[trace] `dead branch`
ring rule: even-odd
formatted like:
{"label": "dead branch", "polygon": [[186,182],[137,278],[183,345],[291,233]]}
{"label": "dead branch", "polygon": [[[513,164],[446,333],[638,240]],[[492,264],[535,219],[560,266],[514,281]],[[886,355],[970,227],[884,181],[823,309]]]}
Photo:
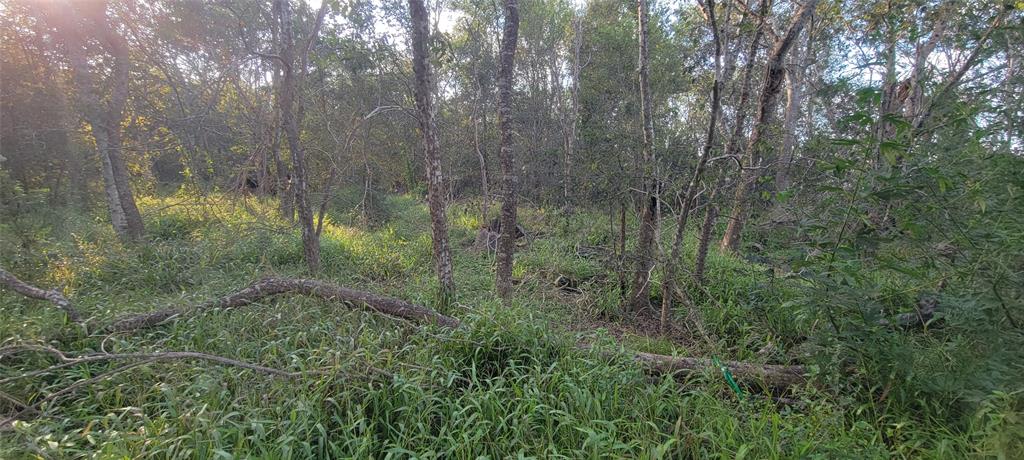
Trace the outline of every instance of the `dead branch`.
{"label": "dead branch", "polygon": [[[802,366],[796,366],[761,364],[757,364],[735,361],[721,361],[722,365],[726,367],[736,379],[760,381],[773,388],[783,389],[799,385],[806,382],[807,370]],[[664,374],[678,373],[685,375],[716,367],[712,360],[702,358],[678,357],[640,352],[634,352],[634,361],[644,365],[653,371]]]}
{"label": "dead branch", "polygon": [[190,311],[200,311],[221,308],[235,308],[245,306],[271,296],[282,294],[298,294],[319,298],[327,301],[360,304],[371,310],[387,315],[420,323],[433,323],[448,327],[457,327],[460,323],[458,319],[438,313],[427,307],[392,298],[382,296],[368,292],[351,289],[325,282],[311,279],[265,278],[241,290],[206,304],[191,309],[171,308],[144,314],[126,317],[118,320],[105,329],[109,332],[124,332],[155,326]]}
{"label": "dead branch", "polygon": [[15,422],[30,412],[39,413],[43,412],[41,408],[44,404],[55,401],[62,397],[73,393],[81,388],[106,379],[134,368],[150,363],[155,360],[147,360],[128,364],[90,378],[77,381],[62,389],[45,397],[35,404],[27,407],[4,420],[0,421],[0,431],[6,430]]}
{"label": "dead branch", "polygon": [[[253,283],[247,287],[208,303],[189,308],[172,308],[121,318],[105,328],[107,332],[128,332],[155,326],[185,314],[221,308],[225,309],[242,307],[272,296],[284,294],[296,294],[319,298],[326,301],[359,304],[370,310],[397,318],[418,323],[432,323],[451,328],[460,327],[461,322],[456,318],[439,313],[427,307],[402,300],[310,279],[266,278]],[[144,363],[162,360],[195,359],[252,370],[274,376],[292,378],[302,375],[208,354],[193,352],[126,353],[118,354],[102,353],[71,357],[56,349],[44,346],[21,345],[0,348],[0,358],[10,354],[25,351],[45,352],[55,356],[62,362],[48,368],[1,380],[0,384],[47,373],[63,368],[89,362],[117,360],[139,360]],[[806,373],[802,366],[764,365],[732,361],[724,363],[736,378],[743,380],[759,380],[774,388],[784,388],[804,382]],[[701,358],[679,357],[636,352],[633,359],[655,373],[689,373],[714,366],[711,360]],[[33,298],[51,299],[44,296],[45,291],[20,283],[14,288],[9,280],[18,280],[6,272],[1,271],[5,285]],[[21,286],[29,286],[35,295],[25,294]]]}
{"label": "dead branch", "polygon": [[56,290],[45,290],[26,283],[20,280],[10,273],[0,268],[0,286],[8,288],[22,295],[30,298],[49,301],[64,311],[72,322],[81,323],[81,317],[77,311],[71,304],[69,300]]}
{"label": "dead branch", "polygon": [[79,380],[45,397],[33,404],[29,405],[0,392],[5,399],[22,407],[16,413],[0,422],[0,430],[8,428],[11,423],[30,413],[42,413],[44,404],[53,402],[78,390],[134,368],[159,361],[178,360],[200,360],[222,365],[246,369],[270,376],[290,379],[309,374],[309,372],[290,372],[215,355],[197,352],[175,351],[140,353],[104,353],[90,354],[72,357],[55,348],[42,345],[16,345],[0,348],[0,359],[11,355],[29,352],[38,352],[50,354],[58,358],[62,363],[47,368],[0,380],[0,384],[5,384],[10,382],[53,372],[60,369],[81,364],[106,361],[136,361],[87,379]]}
{"label": "dead branch", "polygon": [[99,353],[76,356],[69,356],[57,349],[41,345],[17,345],[0,348],[0,359],[9,356],[26,352],[38,352],[47,353],[57,357],[62,363],[47,368],[0,380],[0,384],[44,374],[68,367],[81,364],[106,361],[136,360],[151,361],[158,361],[184,359],[189,359],[207,361],[218,364],[246,369],[273,376],[288,378],[294,378],[305,374],[301,372],[289,372],[232,359],[220,356],[197,352],[179,351],[171,351],[140,353]]}

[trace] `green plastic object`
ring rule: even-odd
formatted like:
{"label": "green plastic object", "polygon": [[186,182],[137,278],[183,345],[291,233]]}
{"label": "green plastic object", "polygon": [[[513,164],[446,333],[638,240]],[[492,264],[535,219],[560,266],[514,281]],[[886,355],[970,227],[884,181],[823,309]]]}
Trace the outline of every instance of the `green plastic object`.
{"label": "green plastic object", "polygon": [[717,357],[713,357],[713,363],[718,366],[728,384],[733,390],[737,395],[738,399],[742,401],[744,398],[744,393],[742,389],[737,384],[727,366],[723,365]]}

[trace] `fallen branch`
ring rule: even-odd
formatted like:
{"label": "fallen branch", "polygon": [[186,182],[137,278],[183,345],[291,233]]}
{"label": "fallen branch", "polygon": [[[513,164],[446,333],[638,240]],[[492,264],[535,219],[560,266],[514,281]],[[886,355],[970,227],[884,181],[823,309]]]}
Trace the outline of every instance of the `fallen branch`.
{"label": "fallen branch", "polygon": [[55,370],[80,364],[105,361],[132,360],[161,361],[165,360],[192,359],[207,361],[229,366],[242,368],[273,376],[288,378],[294,378],[305,374],[301,372],[289,372],[236,360],[220,356],[197,352],[177,351],[171,351],[140,353],[99,353],[76,356],[68,356],[64,353],[52,347],[37,345],[17,345],[0,348],[0,359],[16,354],[27,352],[42,352],[56,356],[62,363],[51,367],[0,380],[0,384],[5,384],[12,381],[35,376],[51,372]]}
{"label": "fallen branch", "polygon": [[48,301],[54,304],[65,312],[71,321],[77,323],[81,322],[81,317],[77,311],[71,304],[69,300],[56,290],[45,290],[31,285],[20,280],[10,273],[0,268],[0,286],[8,288],[24,296],[35,299]]}
{"label": "fallen branch", "polygon": [[[752,382],[756,381],[764,383],[767,387],[778,390],[783,390],[806,383],[808,374],[804,366],[794,365],[781,365],[759,364],[736,361],[720,361],[721,365],[726,367],[736,380]],[[708,369],[716,369],[720,367],[711,359],[687,357],[681,357],[641,352],[631,352],[633,361],[641,365],[651,373],[658,375],[669,375],[673,374],[685,376]],[[584,343],[576,347],[587,352],[594,349],[592,345]],[[616,353],[600,351],[599,355],[613,359],[618,356]]]}
{"label": "fallen branch", "polygon": [[[722,365],[726,367],[735,379],[760,381],[773,388],[783,389],[805,383],[807,372],[803,366],[797,366],[758,364],[734,361],[721,361]],[[661,374],[679,373],[684,375],[710,368],[717,367],[711,359],[684,357],[677,357],[640,352],[634,352],[634,360]]]}
{"label": "fallen branch", "polygon": [[103,380],[126,371],[152,362],[154,360],[147,360],[128,364],[90,378],[77,381],[62,389],[45,397],[33,405],[29,406],[0,422],[0,431],[8,429],[12,426],[14,422],[20,419],[28,413],[43,413],[42,406],[47,403],[55,401],[62,397],[70,394],[81,388]]}
{"label": "fallen branch", "polygon": [[[319,298],[327,301],[346,302],[364,305],[369,309],[386,315],[421,323],[433,323],[448,327],[457,327],[461,323],[456,318],[441,314],[427,307],[400,300],[371,293],[347,288],[333,284],[311,279],[265,278],[237,292],[228,295],[209,303],[196,307],[191,310],[199,311],[220,308],[235,308],[245,306],[268,297],[283,294],[299,294]],[[116,321],[105,329],[109,332],[123,332],[151,327],[162,323],[189,311],[181,308],[170,308],[149,313],[130,316]]]}
{"label": "fallen branch", "polygon": [[246,369],[270,376],[290,379],[309,374],[302,372],[290,372],[205,353],[177,351],[141,353],[99,353],[70,357],[63,352],[52,347],[39,345],[16,345],[0,348],[0,359],[12,355],[27,352],[41,352],[56,356],[61,363],[47,368],[30,372],[0,380],[0,384],[6,384],[15,381],[53,372],[60,369],[76,365],[104,361],[136,361],[87,379],[79,380],[53,393],[30,405],[2,393],[0,396],[22,407],[16,413],[0,422],[0,430],[8,428],[11,423],[30,413],[43,413],[42,406],[74,392],[81,388],[106,379],[134,368],[159,361],[190,359],[206,361],[222,365]]}
{"label": "fallen branch", "polygon": [[[319,298],[327,301],[360,304],[371,310],[390,316],[419,323],[431,323],[453,328],[462,325],[457,318],[441,314],[427,307],[402,300],[348,288],[313,279],[266,278],[253,283],[247,287],[208,303],[189,308],[172,308],[121,318],[105,328],[107,332],[127,332],[155,326],[185,314],[212,309],[242,307],[272,296],[284,294],[298,294]],[[198,359],[245,368],[272,375],[291,378],[299,375],[207,354],[191,352],[173,352],[87,355],[71,358],[50,347],[33,347],[37,351],[49,352],[60,358],[63,364],[17,377],[23,378],[86,362],[106,360],[140,360],[149,361],[173,359]],[[736,378],[744,380],[759,380],[774,388],[784,388],[804,382],[806,373],[802,366],[763,365],[731,361],[724,364]],[[679,357],[636,352],[633,359],[655,373],[688,373],[715,366],[710,359]],[[34,298],[63,300],[58,306],[66,305],[71,316],[70,302],[55,291],[44,291],[21,282],[0,269],[1,279],[10,288],[13,279],[17,284],[17,291]],[[14,350],[3,348],[0,352],[0,357]],[[28,287],[31,294],[23,293],[24,285]],[[0,381],[2,383],[15,379],[11,378]]]}
{"label": "fallen branch", "polygon": [[[387,315],[420,323],[433,323],[453,328],[459,327],[461,323],[456,318],[441,314],[427,307],[392,298],[350,289],[316,280],[304,279],[268,278],[256,282],[248,287],[196,308],[198,310],[241,307],[271,296],[283,294],[301,294],[332,301],[359,303],[370,309]],[[764,365],[739,362],[724,362],[735,377],[742,380],[759,380],[774,388],[784,388],[804,382],[805,369],[800,366],[786,366]],[[715,366],[709,359],[676,357],[637,352],[633,359],[657,373],[691,372]],[[182,309],[168,309],[130,317],[118,321],[108,327],[108,331],[129,331],[154,326],[187,312]]]}

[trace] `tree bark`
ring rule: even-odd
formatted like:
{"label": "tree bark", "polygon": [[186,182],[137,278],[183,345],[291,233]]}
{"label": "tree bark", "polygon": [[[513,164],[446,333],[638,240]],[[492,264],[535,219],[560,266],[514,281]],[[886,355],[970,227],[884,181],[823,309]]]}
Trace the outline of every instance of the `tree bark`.
{"label": "tree bark", "polygon": [[744,162],[747,166],[741,170],[734,196],[734,200],[729,222],[721,245],[724,250],[735,252],[738,248],[742,229],[746,219],[746,208],[748,196],[751,192],[759,175],[758,170],[750,167],[759,164],[763,152],[767,147],[766,137],[774,116],[778,93],[780,92],[785,71],[784,59],[796,40],[801,30],[813,12],[818,0],[808,0],[796,13],[786,32],[778,41],[768,59],[758,111],[758,115],[748,142],[746,156],[748,161]]}
{"label": "tree bark", "polygon": [[697,192],[697,185],[700,180],[709,159],[715,140],[720,107],[721,75],[721,58],[722,50],[719,31],[715,14],[715,5],[714,0],[706,0],[704,4],[710,27],[712,31],[714,54],[714,77],[710,101],[710,117],[707,128],[705,142],[701,150],[700,156],[686,189],[678,218],[677,225],[670,257],[665,262],[664,278],[662,282],[661,329],[665,330],[672,305],[672,300],[675,289],[676,267],[680,260],[685,237],[685,232],[691,207]]}
{"label": "tree bark", "polygon": [[433,250],[433,256],[439,280],[442,302],[448,302],[455,291],[452,262],[449,243],[445,205],[445,196],[439,146],[437,141],[432,100],[433,83],[428,51],[429,27],[428,13],[422,0],[408,0],[412,22],[413,68],[415,76],[415,95],[416,105],[419,113],[418,122],[424,141],[428,191],[428,202],[431,219]]}
{"label": "tree bark", "polygon": [[[313,213],[309,198],[309,189],[306,159],[300,136],[301,115],[298,90],[299,78],[296,74],[296,53],[290,0],[275,0],[274,5],[280,25],[281,45],[279,62],[282,68],[281,94],[282,122],[291,155],[294,184],[295,203],[297,208],[304,255],[308,270],[315,274],[320,270],[320,246],[319,237],[315,231]],[[308,47],[303,52],[308,53]]]}
{"label": "tree bark", "polygon": [[[295,217],[294,206],[294,198],[291,185],[291,174],[287,164],[282,160],[281,151],[282,113],[281,100],[281,71],[280,66],[275,66],[272,73],[272,88],[273,94],[272,99],[270,152],[275,165],[275,191],[279,200],[279,212],[286,221],[293,222]],[[278,40],[278,27],[274,25],[272,29],[275,42]]]}
{"label": "tree bark", "polygon": [[786,103],[783,119],[783,140],[775,177],[775,190],[781,192],[789,188],[789,173],[792,163],[797,141],[796,128],[802,107],[804,75],[810,48],[814,45],[809,31],[806,41],[806,45],[799,55],[793,55],[786,70]]}
{"label": "tree bark", "polygon": [[758,25],[755,29],[747,53],[747,58],[743,68],[742,80],[740,86],[740,98],[735,109],[735,121],[732,132],[726,144],[725,155],[729,157],[737,158],[741,155],[739,151],[747,116],[747,108],[749,104],[754,67],[763,34],[764,27],[771,27],[765,23],[764,18],[768,13],[770,0],[760,0]]}
{"label": "tree bark", "polygon": [[140,239],[144,232],[144,226],[131,189],[127,168],[123,157],[121,124],[123,113],[129,94],[130,64],[127,43],[117,32],[114,24],[104,17],[98,25],[101,31],[103,43],[114,58],[112,76],[113,80],[112,93],[109,100],[105,123],[108,136],[107,155],[111,165],[113,179],[118,193],[118,197],[125,219],[128,239]]}
{"label": "tree bark", "polygon": [[471,119],[472,117],[474,147],[479,164],[481,187],[481,227],[486,226],[489,221],[490,195],[490,190],[486,157],[486,153],[482,145],[480,137],[480,131],[481,117],[483,125],[487,125],[482,83],[480,81],[481,76],[478,72],[476,67],[474,67],[474,77],[476,85],[476,97],[475,106],[472,112]]}
{"label": "tree bark", "polygon": [[[807,382],[807,370],[802,366],[796,366],[757,364],[733,361],[721,361],[722,366],[728,369],[733,376],[741,380],[753,380],[762,382],[770,387],[777,389],[783,389],[799,385]],[[660,374],[678,373],[684,376],[707,369],[718,367],[712,360],[704,358],[678,357],[640,352],[634,352],[634,360],[639,363]]]}
{"label": "tree bark", "polygon": [[500,51],[498,82],[498,102],[500,145],[499,153],[502,175],[502,190],[503,198],[497,256],[496,285],[499,296],[507,306],[511,301],[512,293],[511,279],[517,216],[517,187],[518,179],[515,169],[512,126],[512,90],[514,74],[514,61],[518,39],[519,15],[518,0],[504,0],[505,18]]}
{"label": "tree bark", "polygon": [[638,32],[639,52],[638,67],[643,133],[641,149],[642,193],[642,203],[640,229],[637,253],[637,263],[632,282],[629,304],[631,310],[638,311],[650,307],[650,284],[655,262],[655,244],[657,224],[656,219],[658,204],[657,184],[655,174],[655,156],[653,150],[653,113],[649,82],[648,35],[648,8],[646,0],[637,0],[638,16]]}
{"label": "tree bark", "polygon": [[70,302],[63,294],[56,290],[45,290],[31,285],[22,281],[10,273],[0,267],[0,286],[10,289],[24,296],[35,299],[49,301],[65,312],[70,320],[77,323],[83,320],[80,315]]}
{"label": "tree bark", "polygon": [[718,187],[716,184],[708,200],[703,223],[696,253],[693,276],[695,283],[699,286],[703,284],[706,265],[706,258],[708,251],[712,234],[717,216],[717,208],[714,202],[717,192]]}
{"label": "tree bark", "polygon": [[[136,240],[142,237],[144,230],[143,222],[132,193],[127,169],[122,154],[121,125],[124,108],[127,103],[130,65],[127,45],[107,16],[105,8],[96,12],[83,13],[67,2],[42,6],[39,15],[56,30],[59,41],[63,44],[71,68],[79,103],[82,107],[84,117],[92,132],[102,163],[102,172],[108,207],[115,231],[122,240]],[[98,84],[84,50],[91,33],[111,58],[111,69],[107,84],[103,85]],[[111,90],[105,103],[99,93],[107,85]]]}
{"label": "tree bark", "polygon": [[[576,145],[578,141],[579,121],[579,84],[582,67],[581,56],[583,34],[582,19],[578,14],[574,14],[571,23],[572,31],[570,71],[569,105],[567,111],[562,116],[564,142],[563,169],[563,200],[566,207],[572,206],[574,199],[574,185],[572,179],[573,167]],[[562,87],[559,82],[558,87]]]}
{"label": "tree bark", "polygon": [[909,90],[903,109],[904,118],[913,125],[917,123],[918,118],[921,114],[924,95],[924,78],[928,59],[945,33],[947,22],[942,10],[938,9],[940,15],[935,20],[927,40],[922,43],[919,38],[915,46],[915,58],[909,79]]}

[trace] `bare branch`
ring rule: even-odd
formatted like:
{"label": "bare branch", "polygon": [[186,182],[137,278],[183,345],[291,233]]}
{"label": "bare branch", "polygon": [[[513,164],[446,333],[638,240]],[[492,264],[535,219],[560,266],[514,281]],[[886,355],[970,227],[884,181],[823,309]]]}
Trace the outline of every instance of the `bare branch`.
{"label": "bare branch", "polygon": [[235,308],[245,306],[271,296],[283,294],[301,294],[335,302],[350,302],[363,305],[369,309],[386,315],[422,323],[434,323],[449,327],[457,327],[460,321],[455,318],[441,314],[424,306],[414,304],[398,299],[386,297],[364,291],[360,291],[312,279],[267,278],[256,282],[241,290],[214,301],[191,309],[171,308],[140,315],[131,316],[117,320],[106,329],[111,332],[136,330],[156,326],[185,313],[220,308]]}
{"label": "bare branch", "polygon": [[77,311],[71,304],[69,300],[56,290],[46,290],[33,286],[22,281],[17,278],[12,274],[0,268],[0,286],[6,287],[22,295],[30,298],[49,301],[54,304],[59,308],[65,311],[71,321],[77,323],[81,323],[81,317]]}

